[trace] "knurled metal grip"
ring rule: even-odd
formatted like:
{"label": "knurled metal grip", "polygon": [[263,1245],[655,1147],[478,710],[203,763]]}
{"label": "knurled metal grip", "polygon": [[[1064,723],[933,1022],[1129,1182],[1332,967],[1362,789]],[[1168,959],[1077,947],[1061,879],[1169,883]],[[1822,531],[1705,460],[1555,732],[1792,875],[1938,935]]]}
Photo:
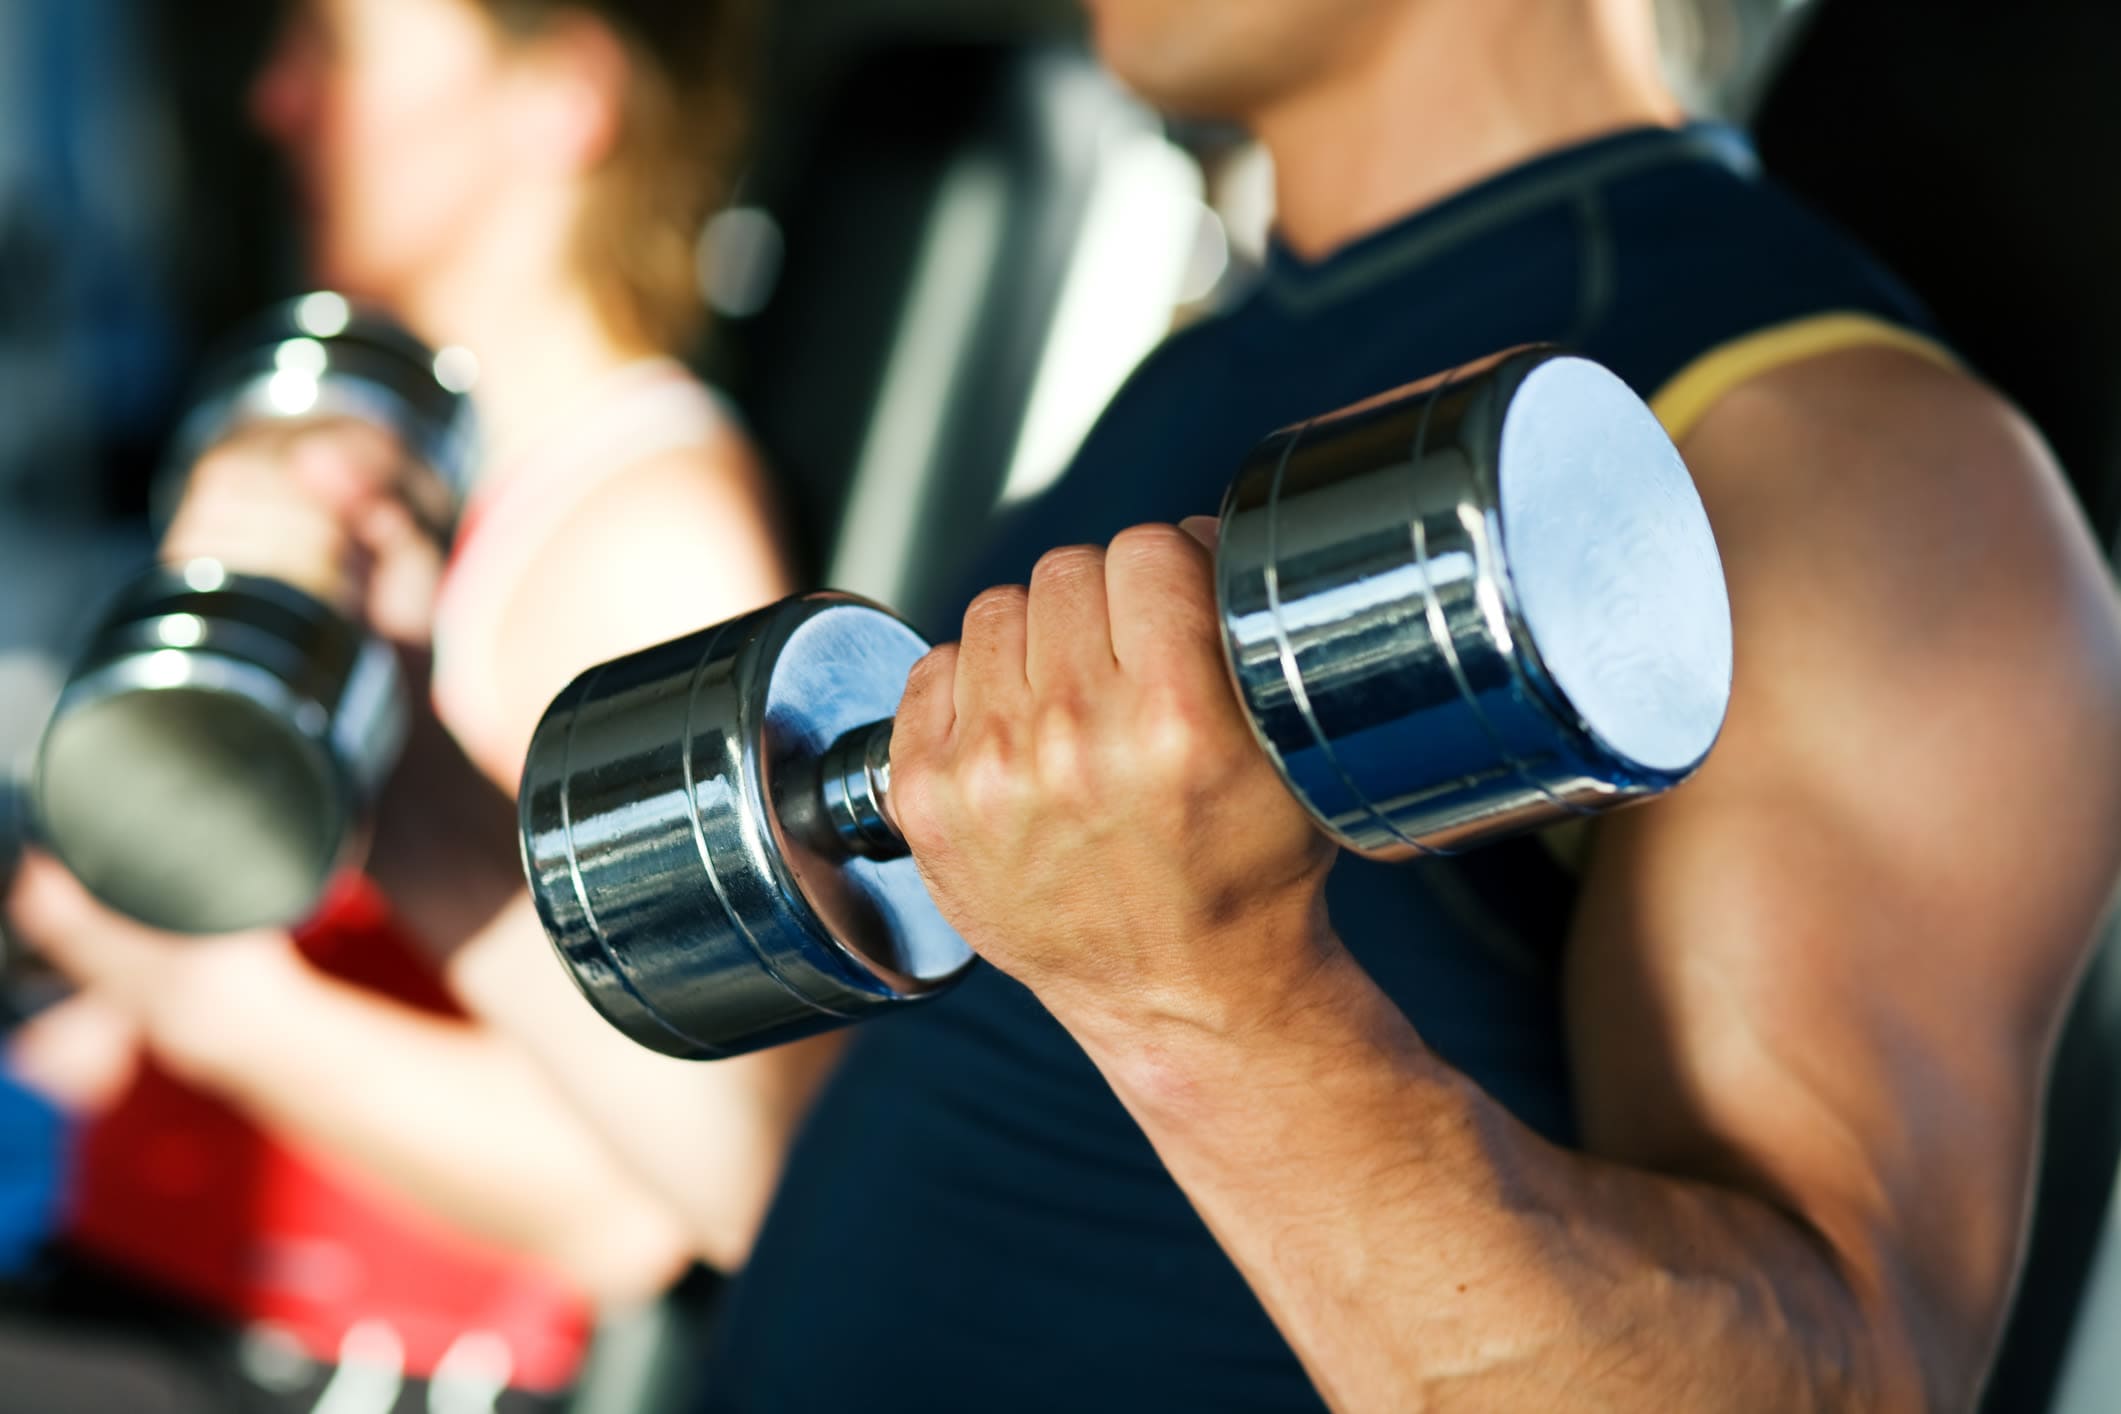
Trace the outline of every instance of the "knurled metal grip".
{"label": "knurled metal grip", "polygon": [[839,844],[849,853],[880,862],[901,857],[911,852],[889,814],[890,752],[894,720],[888,719],[859,728],[838,740],[819,761],[820,818],[829,823]]}
{"label": "knurled metal grip", "polygon": [[[1343,846],[1385,860],[1449,853],[1653,796],[1683,781],[1708,756],[1728,708],[1732,660],[1729,610],[1717,547],[1687,470],[1649,409],[1610,372],[1580,359],[1537,348],[1500,356],[1269,437],[1247,462],[1225,500],[1216,575],[1229,672],[1260,745],[1320,827]],[[587,673],[554,703],[535,739],[520,793],[526,866],[543,921],[571,974],[603,1015],[645,1046],[696,1059],[741,1053],[924,1000],[953,983],[973,957],[933,907],[888,813],[890,715],[926,642],[883,608],[831,593],[807,595]]]}

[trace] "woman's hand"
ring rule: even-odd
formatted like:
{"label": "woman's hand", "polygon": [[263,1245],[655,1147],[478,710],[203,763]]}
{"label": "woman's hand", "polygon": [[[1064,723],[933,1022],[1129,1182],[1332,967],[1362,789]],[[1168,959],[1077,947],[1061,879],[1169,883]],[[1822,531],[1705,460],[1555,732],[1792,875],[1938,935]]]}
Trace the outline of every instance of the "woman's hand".
{"label": "woman's hand", "polygon": [[208,938],[165,933],[150,929],[103,906],[56,861],[35,852],[26,857],[4,902],[9,927],[29,946],[136,1033],[145,1047],[174,1072],[205,1082],[248,1062],[246,1020],[261,1008],[285,1006],[312,976],[285,932],[264,931]]}
{"label": "woman's hand", "polygon": [[90,993],[78,993],[44,1010],[9,1032],[0,1059],[11,1078],[65,1112],[95,1115],[114,1103],[135,1075],[142,1042],[137,1028],[123,1010]]}
{"label": "woman's hand", "polygon": [[400,496],[405,477],[405,452],[393,437],[371,425],[341,418],[293,424],[263,424],[243,431],[213,447],[195,467],[161,552],[167,563],[210,557],[236,572],[274,578],[297,587],[398,643],[423,644],[431,637],[432,610],[445,552]]}

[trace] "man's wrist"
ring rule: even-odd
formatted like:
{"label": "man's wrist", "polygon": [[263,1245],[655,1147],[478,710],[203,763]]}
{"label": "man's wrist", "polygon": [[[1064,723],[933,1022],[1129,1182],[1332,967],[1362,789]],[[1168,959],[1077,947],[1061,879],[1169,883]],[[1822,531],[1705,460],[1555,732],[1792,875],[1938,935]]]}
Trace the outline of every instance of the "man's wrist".
{"label": "man's wrist", "polygon": [[[1162,926],[1135,920],[1117,926],[1145,930],[1158,940],[1154,948],[1142,948],[1143,965],[1128,966],[1122,976],[1085,968],[1059,979],[1025,978],[1046,1008],[1084,1043],[1125,1044],[1166,1034],[1199,1033],[1206,1037],[1236,1035],[1270,1023],[1286,1000],[1301,997],[1343,950],[1328,925],[1321,899],[1312,898],[1254,907],[1238,916]],[[1082,949],[1101,946],[1094,934],[1079,940]]]}
{"label": "man's wrist", "polygon": [[[1409,1024],[1319,918],[1279,922],[1287,942],[1267,950],[1287,965],[1234,978],[1213,993],[1156,1004],[1053,1007],[1054,1012],[1129,1105],[1178,1115],[1206,1113],[1226,1103],[1247,1104],[1285,1077],[1293,1084],[1306,1085],[1311,1063],[1298,1056],[1346,1055],[1358,1049],[1420,1050]],[[1274,1063],[1278,1057],[1293,1061],[1289,1068]]]}
{"label": "man's wrist", "polygon": [[1436,1201],[1464,1201],[1491,1181],[1479,1122],[1485,1100],[1474,1086],[1427,1048],[1405,1015],[1347,952],[1336,945],[1311,973],[1258,1012],[1248,1029],[1224,1031],[1174,1025],[1077,1035],[1088,1055],[1182,1186],[1253,1193],[1277,1171],[1337,1172],[1354,1191],[1403,1192],[1412,1183]]}

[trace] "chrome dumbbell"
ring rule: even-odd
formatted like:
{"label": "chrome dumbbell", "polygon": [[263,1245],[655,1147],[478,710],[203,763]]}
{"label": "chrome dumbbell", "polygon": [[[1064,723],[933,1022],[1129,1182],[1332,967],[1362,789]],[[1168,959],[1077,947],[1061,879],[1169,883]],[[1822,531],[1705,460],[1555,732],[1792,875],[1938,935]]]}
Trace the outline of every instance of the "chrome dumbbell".
{"label": "chrome dumbbell", "polygon": [[[38,837],[104,902],[155,927],[209,934],[298,921],[314,909],[334,873],[358,860],[365,841],[364,818],[402,743],[406,705],[396,654],[326,606],[291,586],[198,561],[154,570],[121,591],[75,666],[40,742],[31,779]],[[406,451],[404,492],[408,505],[442,534],[473,467],[472,424],[461,354],[437,355],[396,325],[328,293],[283,305],[244,334],[206,379],[172,451],[171,465],[187,469],[217,442],[260,423],[351,417],[386,429]]]}
{"label": "chrome dumbbell", "polygon": [[[1703,762],[1723,724],[1731,682],[1731,626],[1720,558],[1689,474],[1649,409],[1611,373],[1582,359],[1531,349],[1502,356],[1274,435],[1253,453],[1225,499],[1216,569],[1228,667],[1261,745],[1322,829],[1343,846],[1384,860],[1462,851],[1516,832],[1607,810],[1669,790]],[[714,1058],[772,1045],[933,996],[962,974],[972,956],[931,903],[888,813],[890,716],[926,641],[889,611],[843,594],[809,594],[584,674],[550,707],[529,754],[519,800],[527,872],[545,926],[575,981],[605,1018],[642,1044],[679,1057]]]}

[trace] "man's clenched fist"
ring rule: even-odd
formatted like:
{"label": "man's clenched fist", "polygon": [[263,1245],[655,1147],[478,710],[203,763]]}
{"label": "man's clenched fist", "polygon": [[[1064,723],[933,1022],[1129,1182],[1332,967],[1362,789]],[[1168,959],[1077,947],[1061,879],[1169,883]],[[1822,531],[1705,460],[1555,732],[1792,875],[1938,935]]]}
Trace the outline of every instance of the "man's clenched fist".
{"label": "man's clenched fist", "polygon": [[989,590],[966,613],[962,643],[938,648],[913,670],[892,740],[892,811],[943,914],[984,957],[1030,987],[1067,1026],[1125,1030],[1171,1022],[1229,1033],[1259,1023],[1286,989],[1311,974],[1335,947],[1325,929],[1320,890],[1334,851],[1290,795],[1252,735],[1224,667],[1209,548],[1212,524],[1135,527],[1103,549],[1076,546],[1046,555],[1028,586]]}

